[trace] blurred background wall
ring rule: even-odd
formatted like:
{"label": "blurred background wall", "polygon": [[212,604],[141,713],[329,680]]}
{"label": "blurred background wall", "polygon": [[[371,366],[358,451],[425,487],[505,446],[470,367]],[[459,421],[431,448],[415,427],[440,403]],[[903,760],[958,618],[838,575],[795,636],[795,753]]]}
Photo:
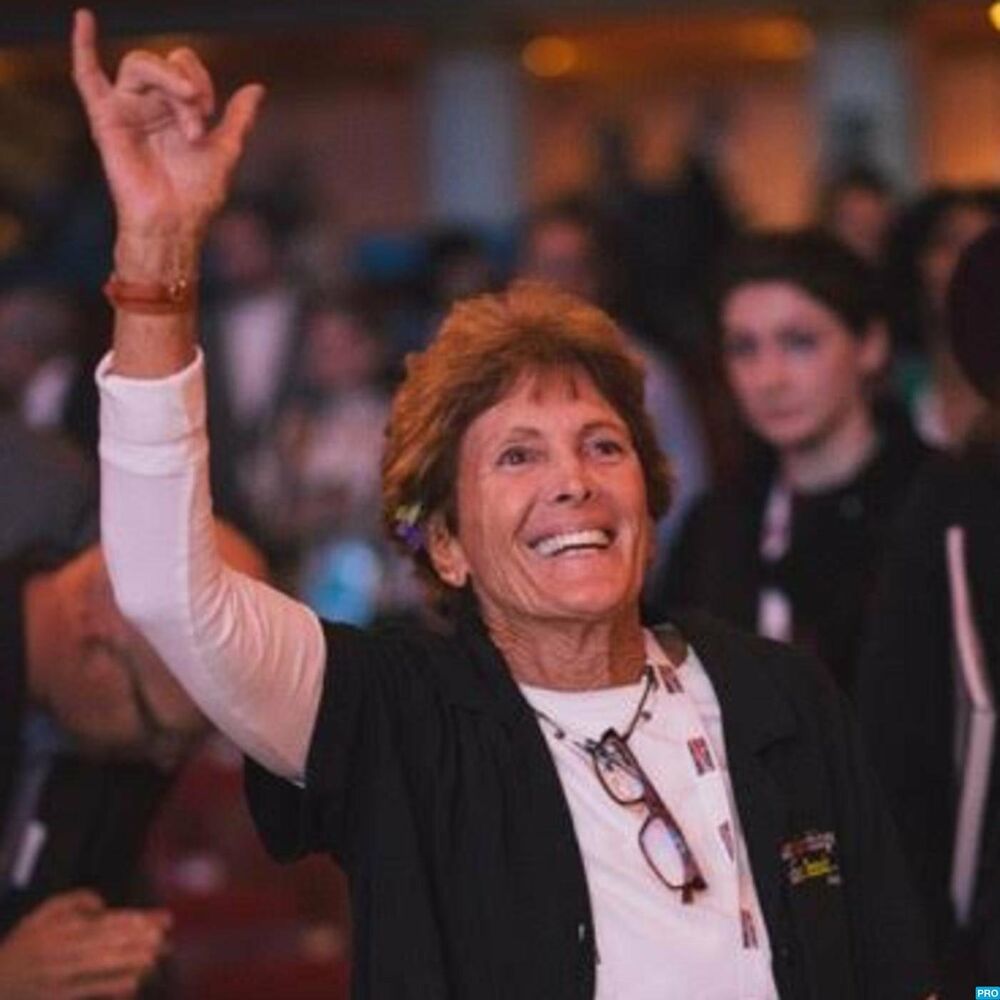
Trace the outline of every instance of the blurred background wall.
{"label": "blurred background wall", "polygon": [[[398,231],[429,222],[502,224],[526,205],[595,183],[618,142],[627,142],[635,169],[650,178],[668,178],[692,147],[709,147],[736,206],[748,223],[792,225],[810,218],[819,184],[846,158],[874,161],[903,192],[937,183],[985,183],[1000,180],[1000,41],[984,3],[865,2],[797,5],[693,3],[549,2],[461,5],[448,2],[338,4],[210,2],[159,4],[132,1],[96,3],[105,30],[120,45],[141,41],[153,49],[189,41],[219,70],[225,83],[260,77],[272,90],[242,181],[252,187],[280,182],[299,192],[341,236]],[[70,4],[8,4],[0,38],[0,247],[46,236],[23,226],[67,225],[75,221],[67,207],[88,176],[79,116],[68,88],[64,39]]]}

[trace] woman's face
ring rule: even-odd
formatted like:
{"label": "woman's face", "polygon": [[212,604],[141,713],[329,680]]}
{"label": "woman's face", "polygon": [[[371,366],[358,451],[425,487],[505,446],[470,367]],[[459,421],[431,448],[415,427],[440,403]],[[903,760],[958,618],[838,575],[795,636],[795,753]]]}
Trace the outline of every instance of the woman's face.
{"label": "woman's face", "polygon": [[598,621],[634,611],[651,551],[652,530],[643,471],[626,424],[582,370],[562,369],[526,374],[502,400],[478,416],[467,429],[460,446],[457,491],[457,533],[432,532],[429,551],[443,580],[457,587],[470,580],[490,628],[522,629],[544,621]]}
{"label": "woman's face", "polygon": [[778,451],[792,451],[819,446],[831,438],[858,409],[867,407],[865,381],[877,372],[885,360],[885,337],[875,331],[863,337],[855,336],[834,312],[794,284],[778,280],[740,285],[727,295],[722,306],[723,352],[726,375],[744,417],[754,431]]}
{"label": "woman's face", "polygon": [[964,204],[951,208],[937,224],[932,238],[922,255],[919,263],[929,302],[938,315],[944,312],[948,289],[960,258],[965,249],[988,230],[997,218],[984,206]]}
{"label": "woman's face", "polygon": [[306,375],[314,385],[327,390],[349,390],[371,385],[376,378],[379,360],[379,351],[374,337],[356,318],[348,313],[331,309],[314,314],[306,325]]}

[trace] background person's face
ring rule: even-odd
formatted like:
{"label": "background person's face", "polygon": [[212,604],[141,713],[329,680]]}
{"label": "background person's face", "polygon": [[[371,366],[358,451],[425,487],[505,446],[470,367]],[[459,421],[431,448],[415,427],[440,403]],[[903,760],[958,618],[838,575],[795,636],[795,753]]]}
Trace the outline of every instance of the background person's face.
{"label": "background person's face", "polygon": [[311,317],[306,326],[306,376],[311,384],[326,390],[349,390],[369,385],[376,379],[379,361],[379,348],[373,335],[351,313],[329,310],[318,313]]}
{"label": "background person's face", "polygon": [[888,231],[893,219],[894,209],[889,196],[859,187],[845,189],[838,198],[831,213],[830,228],[837,237],[860,257],[872,264],[878,264],[883,252]]}
{"label": "background person's face", "polygon": [[816,447],[831,437],[861,408],[868,408],[864,383],[881,365],[883,346],[877,336],[855,337],[835,313],[795,285],[778,281],[745,283],[728,294],[722,306],[723,354],[727,377],[744,419],[758,435],[780,452]]}
{"label": "background person's face", "polygon": [[168,765],[175,763],[184,747],[184,739],[173,739],[170,731],[197,732],[203,725],[201,714],[164,666],[150,646],[121,615],[115,603],[102,556],[95,546],[55,572],[57,583],[63,596],[60,653],[47,665],[48,706],[60,724],[90,752],[146,758]]}
{"label": "background person's face", "polygon": [[466,431],[460,449],[457,494],[457,534],[436,545],[448,568],[441,576],[455,585],[470,579],[489,627],[518,631],[541,621],[597,621],[634,610],[651,550],[651,523],[642,468],[626,424],[582,371],[563,369],[524,376],[504,399],[480,415]]}
{"label": "background person's face", "polygon": [[960,205],[949,209],[935,227],[935,232],[920,259],[919,264],[930,304],[938,315],[944,312],[948,289],[960,258],[965,249],[980,236],[984,234],[997,219],[985,206]]}
{"label": "background person's face", "polygon": [[597,301],[601,293],[596,249],[587,230],[570,222],[552,221],[538,225],[529,235],[519,268],[519,275],[524,278],[544,281],[591,302]]}

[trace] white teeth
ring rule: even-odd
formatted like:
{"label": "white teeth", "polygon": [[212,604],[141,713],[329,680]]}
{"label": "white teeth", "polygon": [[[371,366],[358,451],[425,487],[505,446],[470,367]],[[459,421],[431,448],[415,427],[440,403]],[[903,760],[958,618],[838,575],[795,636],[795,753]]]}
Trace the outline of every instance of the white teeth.
{"label": "white teeth", "polygon": [[555,555],[572,548],[596,547],[605,548],[610,544],[611,538],[607,531],[600,529],[589,529],[558,534],[546,537],[536,543],[534,547],[539,554],[547,557]]}

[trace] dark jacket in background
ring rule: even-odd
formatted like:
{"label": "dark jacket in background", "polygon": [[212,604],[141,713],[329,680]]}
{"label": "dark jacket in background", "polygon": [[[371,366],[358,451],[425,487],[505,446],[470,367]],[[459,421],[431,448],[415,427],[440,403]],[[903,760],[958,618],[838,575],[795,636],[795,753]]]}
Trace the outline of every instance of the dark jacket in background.
{"label": "dark jacket in background", "polygon": [[773,585],[785,593],[791,603],[793,642],[823,661],[848,695],[853,695],[861,634],[871,609],[883,548],[891,523],[918,468],[929,454],[908,428],[893,423],[876,455],[848,482],[823,492],[793,496],[790,542],[785,556],[768,565],[760,555],[763,516],[776,471],[773,459],[760,457],[736,482],[712,492],[692,508],[666,566],[662,579],[648,591],[654,618],[669,617],[675,608],[698,607],[751,631],[757,628],[760,589]]}
{"label": "dark jacket in background", "polygon": [[77,550],[97,538],[97,483],[94,471],[80,452],[57,436],[29,429],[13,414],[0,414],[0,559],[36,547],[43,547],[65,553]]}
{"label": "dark jacket in background", "polygon": [[[931,464],[915,483],[886,550],[885,572],[859,676],[858,707],[871,755],[897,821],[905,851],[932,916],[940,952],[948,952],[954,923],[948,890],[958,794],[954,747],[955,685],[952,663],[952,632],[945,543],[947,527],[958,524],[965,529],[967,568],[974,612],[995,694],[1000,694],[1000,453],[982,450],[959,458],[943,457]],[[1000,982],[1000,748],[995,748],[972,922],[973,948],[978,951],[978,983]]]}

